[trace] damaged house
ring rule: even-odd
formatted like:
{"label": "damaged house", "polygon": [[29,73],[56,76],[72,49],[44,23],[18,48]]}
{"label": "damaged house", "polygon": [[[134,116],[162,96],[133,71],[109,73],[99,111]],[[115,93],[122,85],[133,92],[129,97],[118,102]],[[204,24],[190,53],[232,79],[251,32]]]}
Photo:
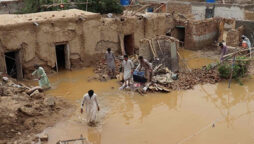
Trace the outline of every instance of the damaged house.
{"label": "damaged house", "polygon": [[101,56],[109,47],[115,51],[123,51],[130,55],[133,54],[135,50],[139,48],[140,44],[140,39],[153,37],[157,35],[163,35],[170,29],[174,27],[173,17],[168,14],[146,14],[138,16],[132,16],[117,18],[103,18],[100,14],[87,12],[73,9],[71,10],[48,12],[20,15],[0,15],[0,69],[1,72],[5,72],[14,77],[20,79],[29,77],[34,68],[32,67],[36,64],[43,66],[47,72],[65,69],[77,68],[83,66],[88,66],[94,64],[97,58]]}
{"label": "damaged house", "polygon": [[[158,39],[159,43],[151,45],[153,48],[159,50],[159,45],[166,48],[168,55],[173,56],[167,64],[170,69],[174,71],[178,71],[178,66],[172,63],[172,59],[177,63],[177,59],[178,55],[176,54],[178,47],[184,47],[185,49],[198,50],[207,48],[216,49],[216,47],[211,47],[214,42],[228,39],[231,40],[230,35],[235,34],[239,36],[234,39],[238,40],[244,29],[236,29],[237,22],[227,20],[220,18],[210,18],[202,20],[197,20],[175,13],[138,13],[109,18],[96,13],[87,12],[75,9],[70,10],[56,11],[19,15],[6,14],[0,15],[0,71],[7,73],[11,76],[18,79],[29,78],[35,64],[43,66],[47,73],[67,69],[79,68],[85,66],[93,66],[99,58],[105,53],[107,48],[111,48],[116,53],[132,55],[137,54],[143,55],[148,59],[151,55],[151,46],[147,39],[155,42],[156,37],[166,35],[177,39],[177,41],[171,39],[171,42]],[[228,42],[233,46],[238,44],[234,42]],[[231,29],[227,29],[229,24]],[[174,53],[170,53],[173,49]]]}

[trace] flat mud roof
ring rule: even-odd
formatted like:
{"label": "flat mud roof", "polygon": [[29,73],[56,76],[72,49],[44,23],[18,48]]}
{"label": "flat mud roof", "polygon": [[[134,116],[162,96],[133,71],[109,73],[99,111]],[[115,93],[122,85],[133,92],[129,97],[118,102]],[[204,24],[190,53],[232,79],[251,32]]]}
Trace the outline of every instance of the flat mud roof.
{"label": "flat mud roof", "polygon": [[72,9],[68,10],[56,11],[43,12],[27,14],[6,14],[0,15],[0,26],[16,25],[29,23],[36,22],[40,22],[55,21],[65,19],[71,19],[78,18],[87,19],[91,19],[101,17],[100,14],[96,13],[89,12],[76,9]]}

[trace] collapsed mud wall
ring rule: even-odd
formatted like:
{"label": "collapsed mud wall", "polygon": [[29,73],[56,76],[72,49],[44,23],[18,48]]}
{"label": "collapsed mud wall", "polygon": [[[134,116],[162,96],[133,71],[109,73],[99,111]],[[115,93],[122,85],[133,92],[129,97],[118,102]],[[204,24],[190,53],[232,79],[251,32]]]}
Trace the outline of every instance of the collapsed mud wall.
{"label": "collapsed mud wall", "polygon": [[155,37],[148,39],[147,38],[140,40],[140,45],[139,54],[149,61],[153,62],[154,65],[157,65],[162,64],[162,65],[167,67],[174,72],[179,70],[178,57],[177,51],[179,46],[179,41],[176,39],[172,37],[164,36],[158,36],[156,37]]}
{"label": "collapsed mud wall", "polygon": [[203,49],[207,46],[211,45],[216,39],[217,41],[218,33],[218,23],[216,19],[206,19],[208,20],[200,21],[194,21],[190,22],[186,25],[185,32],[185,48],[188,49],[195,50],[199,49]]}
{"label": "collapsed mud wall", "polygon": [[96,50],[98,53],[105,52],[107,48],[110,48],[114,50],[115,51],[120,52],[121,43],[121,39],[124,39],[124,36],[131,35],[133,36],[133,44],[136,49],[139,47],[139,39],[143,38],[144,36],[144,22],[143,18],[139,18],[135,16],[131,17],[124,17],[115,19],[109,18],[102,18],[100,33],[101,34],[101,38],[99,42],[97,44]]}
{"label": "collapsed mud wall", "polygon": [[[107,48],[111,48],[115,53],[121,53],[121,45],[125,47],[125,44],[123,40],[125,36],[133,36],[133,41],[130,41],[130,43],[133,43],[133,47],[136,51],[140,46],[140,42],[139,44],[140,39],[153,37],[157,35],[165,35],[168,30],[174,27],[174,23],[173,19],[170,15],[166,14],[159,14],[149,13],[142,15],[136,16],[132,16],[116,18],[101,18],[100,23],[97,23],[97,25],[94,25],[95,28],[85,34],[86,45],[90,49],[86,49],[85,53],[97,57],[101,56],[101,54],[105,53]],[[92,34],[97,36],[91,36],[91,33],[94,33]]]}

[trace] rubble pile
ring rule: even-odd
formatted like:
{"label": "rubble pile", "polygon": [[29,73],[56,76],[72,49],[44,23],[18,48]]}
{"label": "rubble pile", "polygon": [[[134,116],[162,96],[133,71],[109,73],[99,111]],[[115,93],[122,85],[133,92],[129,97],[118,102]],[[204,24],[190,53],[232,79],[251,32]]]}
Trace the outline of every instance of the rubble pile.
{"label": "rubble pile", "polygon": [[[101,81],[104,81],[108,79],[108,73],[107,64],[104,59],[101,59],[96,63],[96,67],[94,71],[94,72],[98,75],[94,78],[99,80]],[[116,58],[116,67],[115,72],[116,70],[116,75],[120,73],[121,61],[119,58]]]}
{"label": "rubble pile", "polygon": [[149,91],[154,92],[169,92],[172,90],[183,90],[192,89],[195,85],[200,84],[205,84],[207,83],[214,84],[220,81],[221,80],[219,74],[216,69],[208,70],[206,68],[200,69],[194,69],[190,72],[185,72],[173,73],[167,68],[161,68],[158,72],[157,71],[153,77],[152,82],[148,88]]}
{"label": "rubble pile", "polygon": [[192,89],[195,85],[200,84],[205,84],[207,83],[214,84],[220,81],[221,79],[217,70],[215,69],[208,70],[205,68],[201,69],[194,69],[190,72],[179,73],[178,75],[178,79],[171,83],[167,85],[167,87],[174,90],[178,90],[182,89],[183,90]]}
{"label": "rubble pile", "polygon": [[[109,79],[108,74],[107,64],[104,59],[100,59],[96,64],[95,70],[94,71],[97,75],[94,77],[90,79],[93,79],[99,80],[101,81],[105,81]],[[115,62],[116,66],[115,71],[116,69],[116,75],[119,75],[120,74],[120,70],[122,62],[122,56],[117,56]],[[135,55],[131,57],[130,58],[136,67],[138,64],[138,57],[139,56]]]}
{"label": "rubble pile", "polygon": [[13,79],[0,75],[0,136],[0,143],[23,143],[27,138],[30,141],[36,140],[35,139],[34,133],[38,133],[45,128],[50,125],[56,122],[57,118],[62,110],[64,109],[63,106],[69,105],[62,100],[51,97],[45,96],[40,87],[31,88]]}
{"label": "rubble pile", "polygon": [[[204,68],[196,69],[191,70],[191,72],[180,72],[174,73],[165,66],[166,65],[162,66],[162,64],[156,64],[158,65],[154,66],[153,73],[153,77],[151,82],[138,88],[138,92],[143,93],[141,89],[145,87],[148,89],[144,91],[155,92],[164,92],[168,93],[172,90],[183,90],[192,89],[195,85],[202,84],[211,83],[209,84],[214,84],[220,81],[221,80],[218,72],[215,68],[208,70],[205,66]],[[98,74],[92,78],[102,81],[105,81],[109,79],[108,77],[107,70],[107,65],[103,60],[99,60],[97,64],[95,69],[95,73]],[[121,76],[120,71],[121,63],[121,59],[119,56],[116,60],[116,71],[117,77]],[[136,54],[135,56],[134,56],[130,58],[133,62],[135,66],[135,68],[138,64],[138,59]],[[117,79],[121,80],[121,77]]]}

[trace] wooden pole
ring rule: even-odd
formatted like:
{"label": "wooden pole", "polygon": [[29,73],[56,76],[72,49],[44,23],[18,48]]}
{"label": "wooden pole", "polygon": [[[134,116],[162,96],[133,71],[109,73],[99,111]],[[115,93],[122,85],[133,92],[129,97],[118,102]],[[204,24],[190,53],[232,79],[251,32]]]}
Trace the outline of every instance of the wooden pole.
{"label": "wooden pole", "polygon": [[86,5],[86,12],[88,9],[88,0],[87,0]]}
{"label": "wooden pole", "polygon": [[122,55],[125,55],[126,54],[125,50],[124,41],[124,35],[122,34],[118,34],[120,44]]}
{"label": "wooden pole", "polygon": [[228,88],[230,88],[231,84],[231,83],[233,72],[234,65],[235,61],[236,55],[234,55],[231,69],[230,80],[229,78]]}
{"label": "wooden pole", "polygon": [[163,52],[161,48],[160,44],[158,40],[156,40],[158,44],[159,48],[161,52],[162,55],[163,53]]}

